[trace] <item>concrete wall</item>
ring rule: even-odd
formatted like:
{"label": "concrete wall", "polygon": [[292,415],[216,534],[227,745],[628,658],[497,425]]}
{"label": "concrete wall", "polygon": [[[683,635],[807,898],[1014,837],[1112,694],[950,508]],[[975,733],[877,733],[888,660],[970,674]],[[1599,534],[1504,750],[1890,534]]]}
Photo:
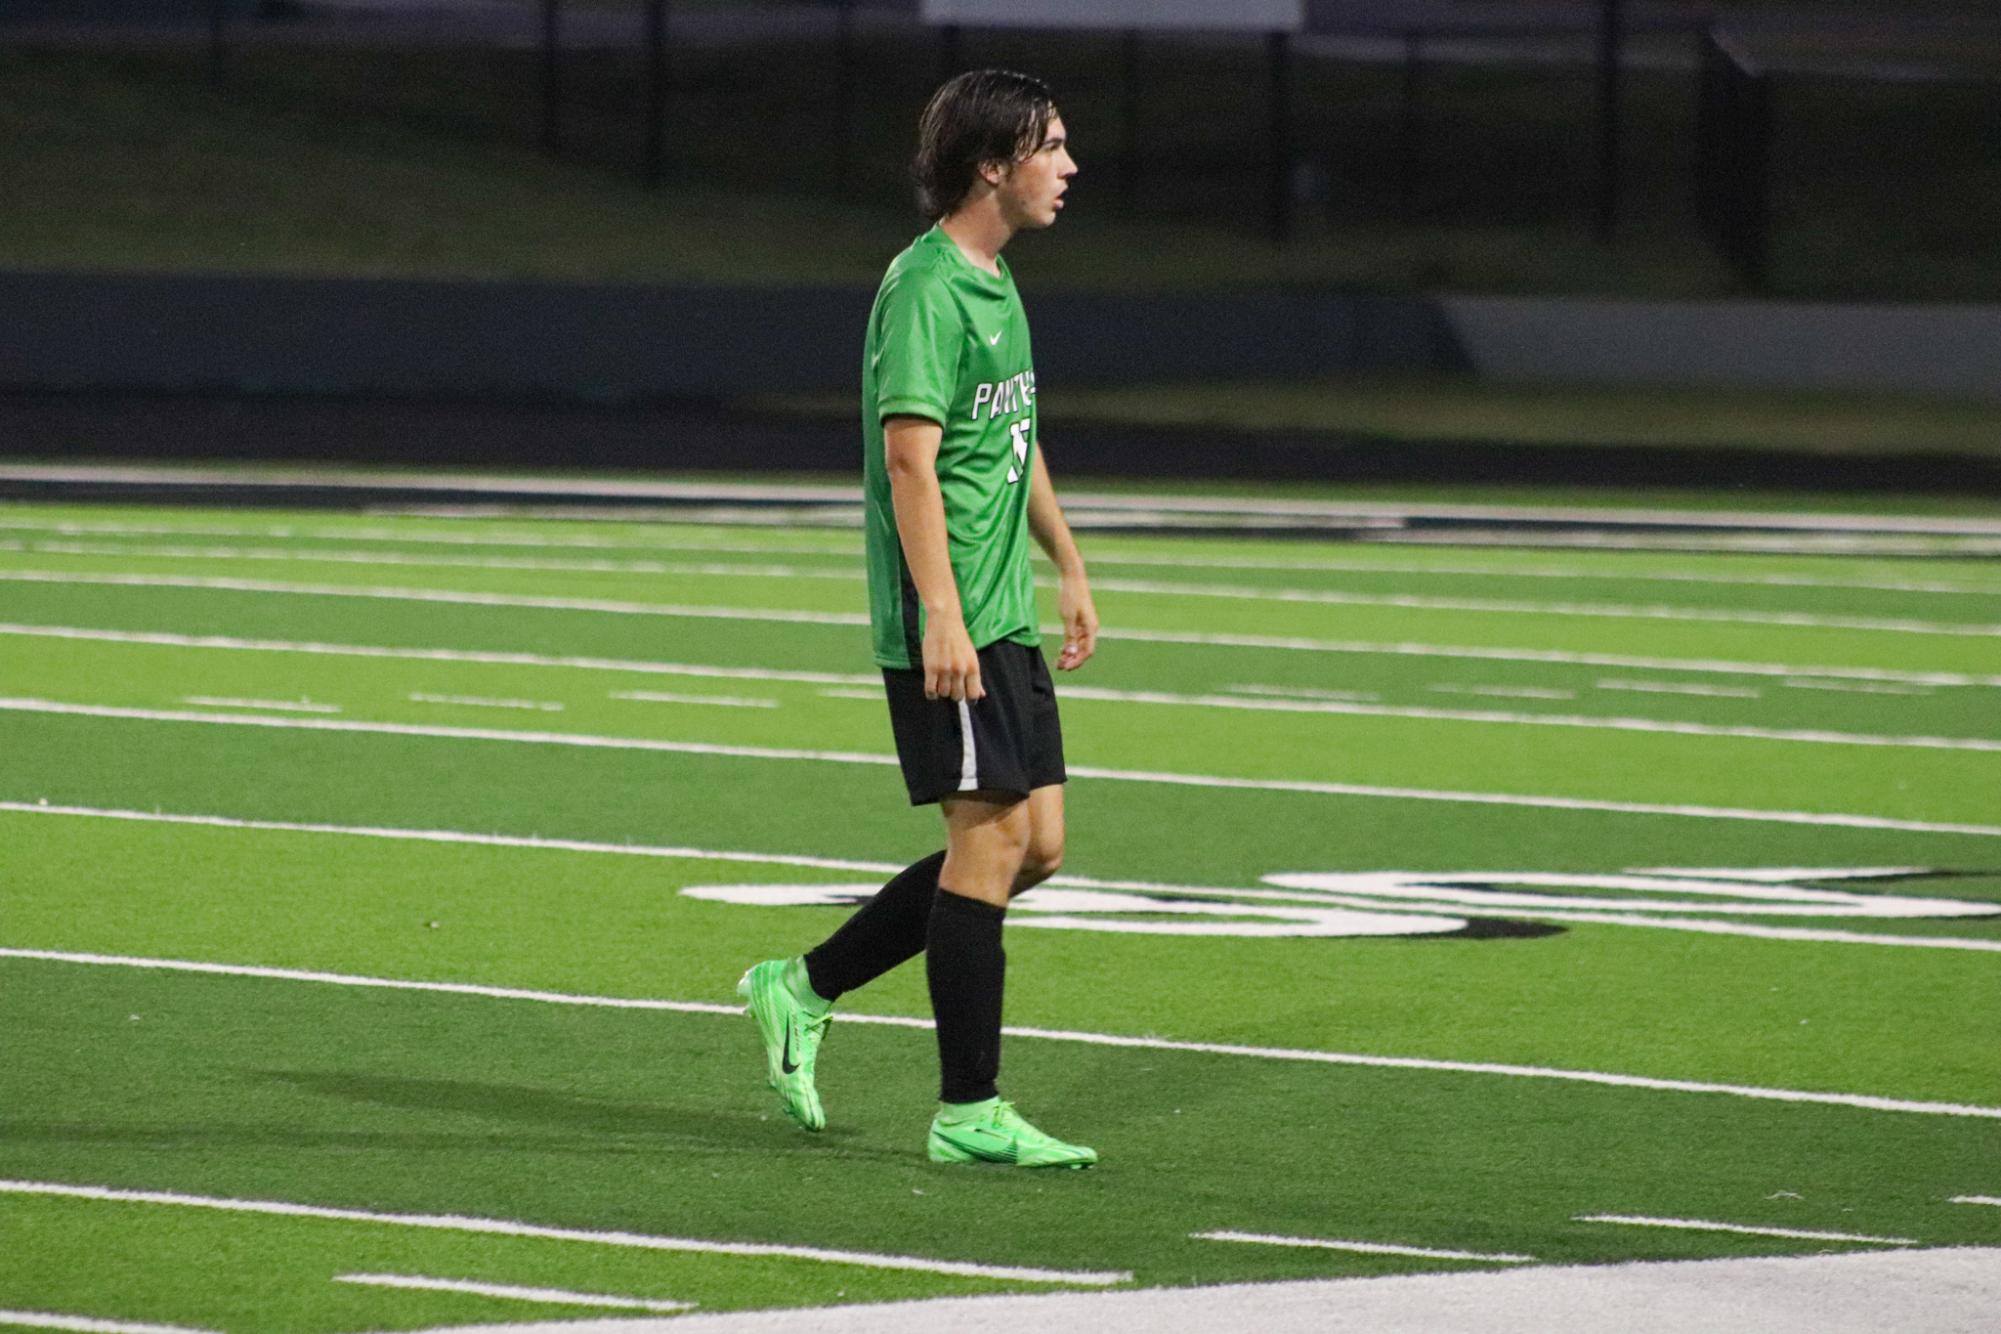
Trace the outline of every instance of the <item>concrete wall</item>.
{"label": "concrete wall", "polygon": [[[773,288],[160,275],[0,274],[0,389],[486,398],[613,402],[855,390],[870,288]],[[1347,372],[1406,374],[1468,372],[1506,382],[1835,389],[2001,400],[2001,307],[1828,306],[1738,302],[1673,303],[1286,292],[1120,296],[1035,291],[1024,291],[1035,333],[1037,372],[1049,386],[1325,376]]]}
{"label": "concrete wall", "polygon": [[737,289],[243,277],[0,274],[0,386],[306,394],[620,399],[842,388],[858,382],[861,339],[870,294],[844,289]]}
{"label": "concrete wall", "polygon": [[1699,302],[1661,303],[1503,298],[1448,298],[1441,303],[1453,336],[1477,373],[1500,381],[1870,391],[2001,401],[2001,306],[1828,305],[1774,302]]}
{"label": "concrete wall", "polygon": [[[131,275],[0,274],[0,387],[309,394],[555,398],[612,401],[857,389],[870,287],[745,288]],[[1456,364],[1449,333],[1434,305],[1416,298],[1282,294],[1142,298],[1030,293],[1038,371],[1052,381],[1115,383],[1319,374],[1332,365],[1378,370],[1428,370]]]}

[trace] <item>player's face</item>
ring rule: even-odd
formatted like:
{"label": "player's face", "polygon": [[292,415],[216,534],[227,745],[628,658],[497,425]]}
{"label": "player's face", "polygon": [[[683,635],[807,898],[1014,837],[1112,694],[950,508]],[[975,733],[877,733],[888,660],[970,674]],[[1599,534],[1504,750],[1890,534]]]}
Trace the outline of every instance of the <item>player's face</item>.
{"label": "player's face", "polygon": [[1069,152],[1065,127],[1060,116],[1052,114],[1040,146],[1010,167],[999,184],[997,191],[1005,216],[1015,228],[1044,228],[1052,225],[1063,206],[1063,195],[1078,168]]}

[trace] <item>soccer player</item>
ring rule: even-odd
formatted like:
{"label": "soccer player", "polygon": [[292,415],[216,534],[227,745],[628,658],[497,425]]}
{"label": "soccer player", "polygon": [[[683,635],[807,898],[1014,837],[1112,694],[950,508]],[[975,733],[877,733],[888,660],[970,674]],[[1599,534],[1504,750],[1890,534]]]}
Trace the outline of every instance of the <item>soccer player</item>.
{"label": "soccer player", "polygon": [[1002,249],[1017,232],[1053,225],[1076,167],[1048,88],[1028,76],[988,69],[960,75],[939,88],[922,114],[914,168],[922,212],[936,224],[890,263],[868,322],[862,382],[867,564],[875,659],[883,670],[895,743],[911,803],[941,806],[946,847],[902,871],[831,936],[803,957],[759,963],[738,984],[766,1048],[769,1080],[788,1115],[809,1131],[826,1124],[814,1080],[816,1055],[837,998],[923,952],[941,1061],[941,1100],[926,1150],[933,1162],[999,1162],[1025,1167],[1090,1167],[1097,1153],[1041,1133],[998,1095],[1004,963],[1001,926],[1009,900],[1053,875],[1063,858],[1065,772],[1054,688],[1042,654],[1028,549],[1031,535],[1058,569],[1064,642],[1056,666],[1072,671],[1092,657],[1099,625],[1081,558],[1054,495],[1041,453],[1028,325]]}

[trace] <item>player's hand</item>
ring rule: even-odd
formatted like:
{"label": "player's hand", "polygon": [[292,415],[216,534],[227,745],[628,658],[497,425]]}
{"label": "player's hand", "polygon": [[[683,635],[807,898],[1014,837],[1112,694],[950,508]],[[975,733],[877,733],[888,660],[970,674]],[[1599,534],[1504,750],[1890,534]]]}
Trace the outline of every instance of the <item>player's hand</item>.
{"label": "player's hand", "polygon": [[982,699],[985,695],[978,657],[962,618],[953,617],[928,617],[922,647],[926,698],[971,702]]}
{"label": "player's hand", "polygon": [[1099,629],[1099,620],[1085,576],[1080,572],[1063,578],[1060,583],[1059,609],[1064,631],[1064,643],[1057,662],[1058,670],[1070,671],[1080,667],[1093,656]]}

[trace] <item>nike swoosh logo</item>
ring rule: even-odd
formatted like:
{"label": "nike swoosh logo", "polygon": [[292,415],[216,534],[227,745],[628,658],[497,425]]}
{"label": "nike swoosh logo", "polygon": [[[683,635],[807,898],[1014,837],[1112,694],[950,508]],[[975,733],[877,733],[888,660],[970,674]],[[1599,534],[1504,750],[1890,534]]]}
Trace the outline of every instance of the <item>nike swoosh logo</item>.
{"label": "nike swoosh logo", "polygon": [[992,337],[987,340],[990,345],[997,345],[1003,335],[1003,331],[997,331]]}
{"label": "nike swoosh logo", "polygon": [[792,1059],[791,1052],[791,1034],[788,1026],[785,1036],[781,1064],[783,1073],[788,1074],[795,1073],[799,1067]]}
{"label": "nike swoosh logo", "polygon": [[1018,1157],[1018,1149],[1009,1136],[981,1127],[967,1127],[961,1132],[984,1140],[996,1154],[1012,1160]]}

